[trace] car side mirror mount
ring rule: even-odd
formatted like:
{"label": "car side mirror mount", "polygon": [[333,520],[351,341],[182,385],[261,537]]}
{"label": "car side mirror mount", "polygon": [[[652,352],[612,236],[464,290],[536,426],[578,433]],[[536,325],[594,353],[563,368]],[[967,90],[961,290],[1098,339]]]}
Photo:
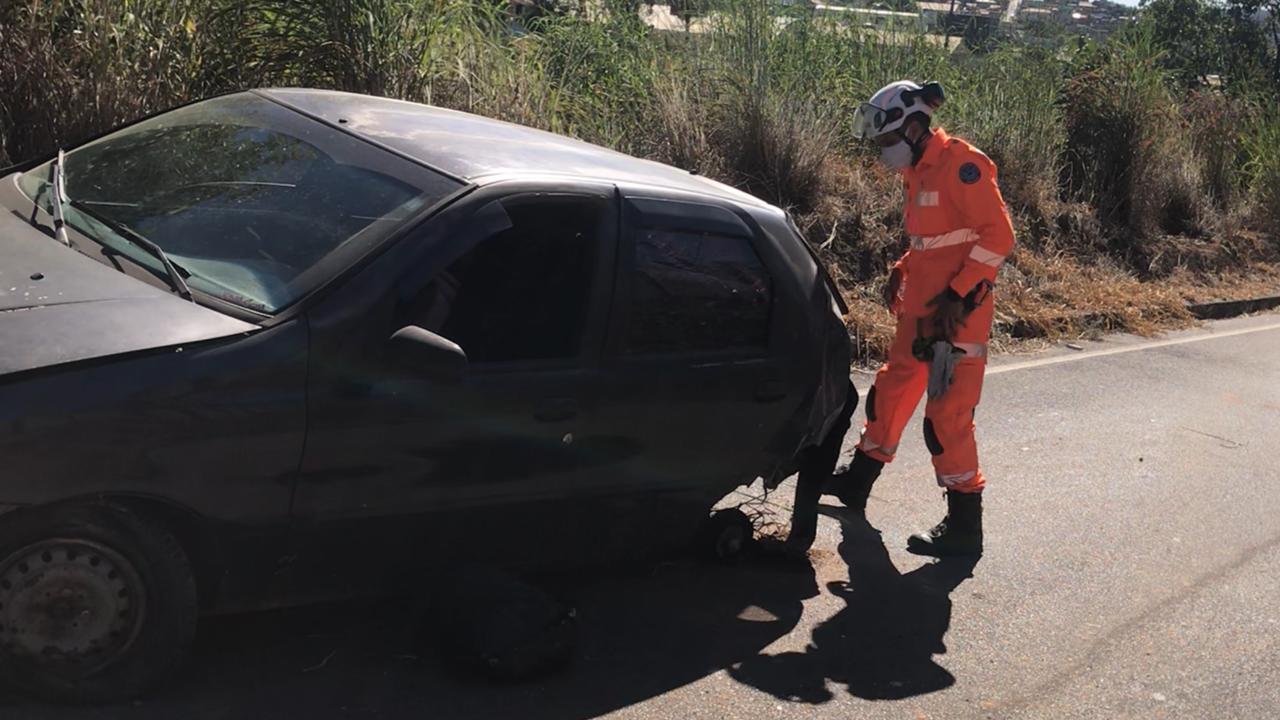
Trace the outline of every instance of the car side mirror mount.
{"label": "car side mirror mount", "polygon": [[447,339],[418,326],[410,325],[397,330],[390,338],[390,356],[404,369],[442,380],[455,380],[460,378],[468,365],[468,359],[463,349],[455,343]]}

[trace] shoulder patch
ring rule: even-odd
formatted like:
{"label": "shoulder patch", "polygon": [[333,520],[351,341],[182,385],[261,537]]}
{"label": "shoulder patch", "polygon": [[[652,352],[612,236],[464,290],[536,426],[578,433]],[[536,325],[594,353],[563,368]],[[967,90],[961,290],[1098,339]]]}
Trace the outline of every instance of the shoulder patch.
{"label": "shoulder patch", "polygon": [[966,184],[976,184],[981,178],[981,171],[977,164],[970,162],[966,162],[959,167],[959,179]]}

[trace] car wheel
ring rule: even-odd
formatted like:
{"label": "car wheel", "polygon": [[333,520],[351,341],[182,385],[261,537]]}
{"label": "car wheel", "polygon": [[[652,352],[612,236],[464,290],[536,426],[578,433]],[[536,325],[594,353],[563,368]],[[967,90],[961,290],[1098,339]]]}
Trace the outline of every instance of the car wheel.
{"label": "car wheel", "polygon": [[705,555],[718,562],[729,563],[735,562],[741,558],[744,552],[754,540],[754,524],[750,518],[739,509],[732,508],[715,512],[707,519],[700,544]]}
{"label": "car wheel", "polygon": [[183,660],[193,639],[198,615],[197,591],[191,566],[180,544],[170,532],[127,510],[103,505],[26,510],[0,518],[0,679],[18,690],[54,701],[91,703],[130,700],[168,677]]}

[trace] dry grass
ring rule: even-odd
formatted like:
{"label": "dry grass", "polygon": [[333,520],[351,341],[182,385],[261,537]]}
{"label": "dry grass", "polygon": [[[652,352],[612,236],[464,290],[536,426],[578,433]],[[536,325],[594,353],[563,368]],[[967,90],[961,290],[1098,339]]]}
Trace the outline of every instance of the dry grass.
{"label": "dry grass", "polygon": [[814,207],[826,195],[830,169],[830,158],[835,150],[836,126],[814,106],[785,96],[744,94],[728,112],[721,129],[725,136],[720,143],[726,156],[731,158],[731,170],[743,185],[757,195],[781,206],[804,209]]}
{"label": "dry grass", "polygon": [[1257,262],[1235,269],[1212,274],[1194,273],[1183,270],[1173,273],[1166,281],[1167,285],[1188,303],[1200,303],[1248,299],[1280,295],[1280,263],[1268,262]]}
{"label": "dry grass", "polygon": [[854,285],[878,280],[905,248],[905,232],[902,226],[902,189],[899,177],[864,158],[847,158],[835,157],[827,162],[828,189],[813,209],[798,214],[797,223],[808,239],[826,255],[835,268],[836,278],[843,284]]}
{"label": "dry grass", "polygon": [[706,105],[694,99],[696,90],[688,81],[675,73],[660,78],[654,88],[657,119],[661,126],[660,139],[650,151],[654,159],[705,175],[717,176],[724,173],[723,162],[707,131],[709,120],[706,116]]}
{"label": "dry grass", "polygon": [[895,319],[881,301],[846,293],[846,301],[849,306],[849,312],[845,318],[853,345],[853,353],[855,362],[866,364],[884,359],[893,340],[895,332]]}
{"label": "dry grass", "polygon": [[999,286],[996,331],[1014,337],[1055,339],[1097,332],[1125,331],[1140,334],[1152,334],[1162,329],[1182,326],[1190,322],[1191,317],[1178,293],[1163,283],[1145,283],[1111,263],[1085,264],[1065,254],[1053,253],[1017,252],[1003,271]]}
{"label": "dry grass", "polygon": [[[993,342],[1008,349],[1014,341],[1040,340],[1051,341],[1095,336],[1116,331],[1147,335],[1191,325],[1195,321],[1187,310],[1188,294],[1203,285],[1190,279],[1185,285],[1146,283],[1112,265],[1086,265],[1066,254],[1019,250],[1002,272],[998,288]],[[883,359],[893,336],[894,320],[882,303],[859,291],[845,292],[851,310],[845,320],[855,341],[855,360],[865,364]]]}
{"label": "dry grass", "polygon": [[1135,243],[1136,265],[1146,277],[1158,281],[1178,272],[1190,273],[1208,277],[1237,272],[1242,268],[1279,259],[1277,244],[1271,236],[1239,228],[1224,228],[1221,232],[1205,237],[1177,236],[1163,236]]}

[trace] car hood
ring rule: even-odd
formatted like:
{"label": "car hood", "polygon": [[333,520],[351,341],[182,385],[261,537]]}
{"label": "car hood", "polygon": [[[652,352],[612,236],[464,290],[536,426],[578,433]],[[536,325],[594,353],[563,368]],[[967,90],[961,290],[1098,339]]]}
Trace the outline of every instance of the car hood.
{"label": "car hood", "polygon": [[57,242],[11,211],[0,212],[0,375],[126,353],[159,349],[257,331],[259,327],[192,303],[118,271]]}

